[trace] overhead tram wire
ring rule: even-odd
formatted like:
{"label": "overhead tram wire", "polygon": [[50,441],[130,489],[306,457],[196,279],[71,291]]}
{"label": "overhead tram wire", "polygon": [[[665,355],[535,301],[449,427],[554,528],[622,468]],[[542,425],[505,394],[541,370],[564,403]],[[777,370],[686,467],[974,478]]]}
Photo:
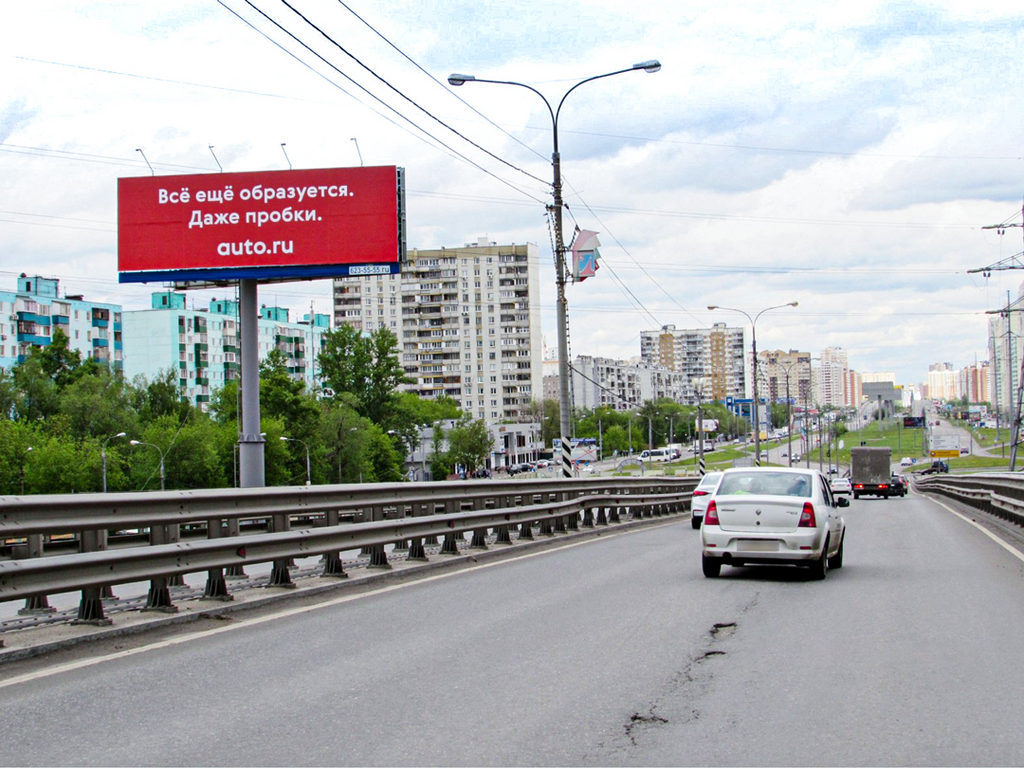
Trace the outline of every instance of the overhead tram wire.
{"label": "overhead tram wire", "polygon": [[279,1],[344,54],[392,91],[428,117],[474,147],[493,159],[526,176],[549,187],[550,183],[513,164],[488,150],[445,122],[397,88],[334,39],[286,0]]}
{"label": "overhead tram wire", "polygon": [[522,195],[542,204],[543,200],[482,166],[443,141],[373,93],[344,72],[255,5],[249,0],[243,0],[247,5],[322,62],[361,90],[372,99],[430,139],[434,144],[404,127],[379,111],[371,107],[279,43],[227,5],[223,0],[216,0],[219,4],[260,35],[325,81],[387,121],[435,149],[442,148],[455,159],[460,159]]}
{"label": "overhead tram wire", "polygon": [[337,0],[339,4],[400,55],[436,84],[441,87],[444,92],[451,95],[493,127],[524,148],[546,162],[550,160],[547,157],[502,127],[461,97],[455,90],[445,87],[445,83],[439,80],[374,27],[342,0]]}

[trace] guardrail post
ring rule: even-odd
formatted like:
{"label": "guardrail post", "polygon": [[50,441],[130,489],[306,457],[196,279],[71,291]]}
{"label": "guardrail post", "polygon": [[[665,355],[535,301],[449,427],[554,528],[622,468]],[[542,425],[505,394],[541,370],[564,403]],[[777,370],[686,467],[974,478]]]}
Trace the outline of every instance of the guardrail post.
{"label": "guardrail post", "polygon": [[[38,615],[52,613],[56,611],[55,607],[49,606],[47,595],[36,595],[26,599],[24,607],[18,611],[18,615]],[[31,534],[27,536],[27,548],[26,557],[30,558],[43,557],[43,538],[42,534]]]}
{"label": "guardrail post", "polygon": [[[215,568],[207,571],[207,580],[202,598],[227,602],[235,599],[227,590],[223,568]],[[217,518],[207,520],[207,538],[212,539],[221,538],[223,534],[223,521]]]}
{"label": "guardrail post", "polygon": [[532,531],[532,523],[525,521],[520,524],[519,540],[533,540],[534,538]]}
{"label": "guardrail post", "polygon": [[[102,601],[102,588],[97,586],[83,588],[77,617],[72,624],[111,625],[113,621],[105,616]],[[81,531],[80,538],[80,551],[85,552],[91,552],[100,550],[99,530]]]}
{"label": "guardrail post", "polygon": [[[348,574],[344,571],[342,562],[339,551],[331,551],[325,553],[323,557],[324,567],[321,576],[335,578],[347,578]],[[338,509],[329,509],[326,514],[326,521],[328,526],[332,527],[340,524],[340,517]]]}
{"label": "guardrail post", "polygon": [[[609,502],[605,506],[605,512],[607,516],[608,524],[619,523],[620,521],[617,502]],[[606,496],[608,493],[606,490]]]}
{"label": "guardrail post", "polygon": [[428,562],[425,550],[423,538],[416,538],[411,540],[407,560]]}
{"label": "guardrail post", "polygon": [[372,569],[389,570],[391,566],[388,560],[384,545],[375,545],[370,547],[370,560],[367,567]]}
{"label": "guardrail post", "polygon": [[[180,525],[176,524],[166,525],[167,533],[166,543],[175,543],[180,541]],[[182,574],[173,574],[167,577],[167,587],[187,587]]]}
{"label": "guardrail post", "polygon": [[[580,516],[577,510],[566,516],[566,527],[568,531],[578,531],[580,526]],[[562,501],[566,500],[567,494],[563,492],[556,495],[557,500]]]}
{"label": "guardrail post", "polygon": [[[146,604],[141,610],[145,612],[154,611],[168,613],[173,613],[179,610],[171,601],[169,589],[169,578],[165,576],[151,578]],[[150,531],[150,545],[160,545],[169,543],[172,534],[169,525],[153,525]]]}
{"label": "guardrail post", "polygon": [[[232,580],[247,579],[248,575],[246,574],[242,564],[228,566],[224,571],[225,579]],[[239,519],[235,518],[227,519],[227,537],[238,537],[240,534],[240,524]]]}
{"label": "guardrail post", "polygon": [[[297,587],[292,580],[289,571],[289,567],[293,562],[292,558],[282,558],[273,560],[270,578],[266,586],[268,588],[278,588],[293,589]],[[290,530],[290,517],[286,514],[274,514],[269,519],[271,532],[281,532]]]}
{"label": "guardrail post", "polygon": [[[405,505],[398,505],[396,516],[402,518],[409,516],[413,516],[414,510],[410,507],[407,513]],[[408,551],[410,544],[407,539],[405,539],[395,542],[394,549],[397,552]]]}

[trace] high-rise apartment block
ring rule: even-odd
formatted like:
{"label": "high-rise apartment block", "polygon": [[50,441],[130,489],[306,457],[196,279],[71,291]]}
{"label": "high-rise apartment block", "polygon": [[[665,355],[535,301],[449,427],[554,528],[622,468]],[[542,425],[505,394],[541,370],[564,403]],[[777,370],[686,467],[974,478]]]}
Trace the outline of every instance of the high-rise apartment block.
{"label": "high-rise apartment block", "polygon": [[811,353],[798,351],[765,350],[758,353],[759,395],[769,402],[788,402],[797,406],[810,405],[814,404],[811,388],[812,376]]}
{"label": "high-rise apartment block", "polygon": [[[851,402],[848,395],[849,373],[848,356],[844,349],[837,347],[829,347],[822,350],[819,364],[815,370],[815,386],[814,397],[817,404],[823,406],[843,407],[857,404]],[[891,381],[895,382],[894,376]]]}
{"label": "high-rise apartment block", "polygon": [[[201,408],[206,408],[212,395],[229,381],[240,378],[240,323],[238,302],[233,299],[213,299],[204,309],[186,308],[186,294],[168,291],[152,293],[150,309],[124,312],[125,376],[130,379],[140,374],[150,382],[170,370],[176,372],[176,380],[186,398]],[[288,309],[262,306],[258,323],[258,355],[262,362],[276,348],[283,356],[288,372],[314,392],[318,386],[316,360],[323,346],[323,335],[330,327],[329,315],[315,314],[299,323],[290,322]]]}
{"label": "high-rise apartment block", "polygon": [[703,396],[705,400],[725,401],[726,397],[749,397],[749,362],[746,353],[746,329],[729,327],[724,323],[716,323],[710,328],[678,329],[673,325],[666,325],[659,330],[641,331],[641,358],[644,363],[660,366],[680,374],[690,382],[700,381],[704,389]]}
{"label": "high-rise apartment block", "polygon": [[401,274],[339,278],[334,281],[334,326],[346,323],[367,333],[383,327],[394,332],[398,340],[401,364],[412,383],[403,387],[425,398],[449,396],[470,416],[490,422],[529,420],[530,401],[542,398],[542,358],[538,256],[535,244],[501,245],[481,239],[476,245],[435,250],[409,250]]}
{"label": "high-rise apartment block", "polygon": [[23,274],[18,277],[16,291],[0,291],[0,366],[9,369],[26,359],[32,347],[44,347],[50,345],[55,331],[59,329],[67,336],[69,349],[79,352],[83,360],[90,359],[107,364],[114,370],[119,370],[123,362],[122,335],[122,305],[87,301],[80,295],[59,296],[59,280]]}

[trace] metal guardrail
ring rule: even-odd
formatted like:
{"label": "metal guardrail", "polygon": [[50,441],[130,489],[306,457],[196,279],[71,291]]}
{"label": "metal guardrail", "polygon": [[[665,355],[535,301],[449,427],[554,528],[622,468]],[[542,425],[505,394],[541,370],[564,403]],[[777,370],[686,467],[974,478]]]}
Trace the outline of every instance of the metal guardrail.
{"label": "metal guardrail", "polygon": [[1024,473],[981,473],[969,475],[935,475],[915,480],[914,489],[919,492],[940,494],[959,501],[1019,526],[1024,526]]}
{"label": "metal guardrail", "polygon": [[[370,567],[387,567],[386,545],[408,550],[410,560],[425,560],[424,543],[444,537],[441,554],[458,554],[458,541],[465,532],[473,532],[473,546],[482,545],[487,531],[492,530],[498,543],[512,544],[511,533],[518,525],[520,538],[533,538],[532,527],[539,524],[541,534],[550,535],[589,526],[618,523],[623,512],[637,518],[674,513],[686,508],[698,478],[610,478],[281,487],[137,493],[0,497],[0,540],[23,540],[15,558],[0,561],[0,601],[26,599],[26,608],[46,610],[47,594],[83,590],[77,622],[95,624],[111,623],[103,614],[102,592],[113,585],[150,580],[146,609],[173,612],[168,585],[183,574],[207,571],[208,577],[204,598],[230,600],[224,575],[239,575],[243,565],[273,562],[270,586],[292,587],[287,567],[292,558],[323,555],[323,576],[345,577],[339,552],[358,548],[370,554]],[[106,548],[109,531],[149,529],[148,545]],[[78,539],[79,553],[46,555],[45,542],[50,536],[71,533]],[[240,534],[241,521],[268,519],[270,533]],[[205,538],[180,541],[182,527],[205,532]],[[305,526],[291,530],[295,520]]]}

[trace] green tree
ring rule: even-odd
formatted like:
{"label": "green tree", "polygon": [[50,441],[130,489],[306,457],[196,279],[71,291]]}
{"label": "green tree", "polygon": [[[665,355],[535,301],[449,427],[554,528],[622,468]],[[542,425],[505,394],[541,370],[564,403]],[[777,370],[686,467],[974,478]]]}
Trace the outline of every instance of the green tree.
{"label": "green tree", "polygon": [[41,442],[41,436],[36,426],[27,422],[14,422],[7,419],[0,419],[0,495],[17,495],[21,493],[22,470],[26,466],[29,456]]}
{"label": "green tree", "polygon": [[13,371],[13,379],[17,394],[14,408],[17,418],[28,421],[42,421],[57,413],[59,406],[59,394],[57,385],[51,376],[46,373],[38,356],[30,355],[26,360],[15,367]]}
{"label": "green tree", "polygon": [[66,417],[66,423],[73,439],[81,441],[89,437],[103,438],[124,431],[134,433],[137,417],[122,378],[103,366],[91,374],[79,376],[64,387],[59,399],[59,413]]}
{"label": "green tree", "polygon": [[12,373],[7,369],[0,366],[0,419],[14,418],[13,416],[18,398],[17,388]]}
{"label": "green tree", "polygon": [[448,433],[448,456],[452,464],[460,466],[468,473],[485,468],[487,460],[493,448],[493,437],[482,420],[471,420],[467,417],[463,417]]}
{"label": "green tree", "polygon": [[29,354],[29,358],[38,360],[44,373],[61,389],[70,383],[76,370],[82,364],[80,351],[70,349],[70,340],[64,331],[59,326],[54,328],[49,345],[44,346],[32,347]]}

